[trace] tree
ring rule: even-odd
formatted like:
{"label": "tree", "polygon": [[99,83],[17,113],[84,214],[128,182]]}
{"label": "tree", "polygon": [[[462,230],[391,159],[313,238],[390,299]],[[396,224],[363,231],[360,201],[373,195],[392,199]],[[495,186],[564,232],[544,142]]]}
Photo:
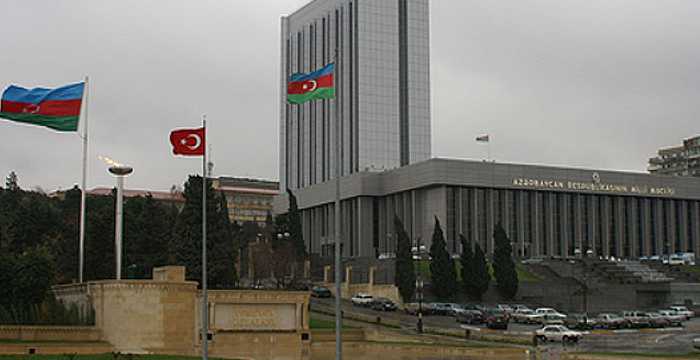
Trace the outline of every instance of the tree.
{"label": "tree", "polygon": [[460,234],[460,239],[462,246],[461,262],[462,266],[461,270],[463,290],[470,298],[481,301],[483,295],[488,289],[490,281],[490,275],[486,263],[484,254],[478,243],[474,243],[474,251],[472,251],[472,243],[466,240],[464,236]]}
{"label": "tree", "polygon": [[303,237],[301,218],[296,197],[288,187],[287,191],[289,198],[289,207],[287,215],[288,227],[290,235],[290,239],[292,242],[298,259],[306,258],[306,249]]}
{"label": "tree", "polygon": [[495,245],[493,259],[493,269],[497,287],[501,296],[508,300],[514,299],[518,289],[518,279],[515,264],[512,258],[512,247],[505,231],[499,221],[494,230],[494,239]]}
{"label": "tree", "polygon": [[431,277],[431,284],[433,292],[438,298],[443,299],[451,298],[455,294],[457,289],[456,272],[454,263],[446,248],[446,244],[439,220],[435,216],[435,226],[430,250],[430,254],[432,259],[430,263]]}
{"label": "tree", "polygon": [[395,268],[395,283],[404,302],[408,302],[414,297],[416,282],[415,270],[413,264],[413,259],[411,251],[411,243],[409,237],[404,228],[403,222],[396,215],[394,221],[394,225],[396,233],[397,244]]}
{"label": "tree", "polygon": [[6,178],[6,185],[5,187],[7,191],[20,191],[20,188],[18,184],[18,178],[17,174],[13,171],[11,171]]}
{"label": "tree", "polygon": [[150,195],[143,197],[128,198],[124,206],[124,270],[128,277],[144,279],[152,278],[152,268],[168,264],[168,246],[172,233],[172,225],[175,221],[177,212],[171,207],[157,201]]}
{"label": "tree", "polygon": [[[232,288],[237,282],[237,275],[235,270],[234,261],[236,254],[226,202],[222,195],[214,192],[210,181],[206,181],[207,209],[207,235],[208,285],[212,288]],[[190,176],[185,185],[184,195],[185,203],[176,220],[170,245],[172,259],[178,264],[187,267],[187,279],[201,282],[202,270],[202,176]]]}

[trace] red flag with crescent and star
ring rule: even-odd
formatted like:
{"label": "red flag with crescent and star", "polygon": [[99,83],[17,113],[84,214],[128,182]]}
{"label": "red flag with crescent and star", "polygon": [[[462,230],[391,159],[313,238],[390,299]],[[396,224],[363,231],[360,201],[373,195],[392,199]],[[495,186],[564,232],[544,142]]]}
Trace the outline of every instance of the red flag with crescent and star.
{"label": "red flag with crescent and star", "polygon": [[205,129],[203,128],[191,129],[181,129],[173,130],[170,134],[170,141],[173,147],[173,152],[175,155],[194,156],[204,156],[206,146],[205,135]]}

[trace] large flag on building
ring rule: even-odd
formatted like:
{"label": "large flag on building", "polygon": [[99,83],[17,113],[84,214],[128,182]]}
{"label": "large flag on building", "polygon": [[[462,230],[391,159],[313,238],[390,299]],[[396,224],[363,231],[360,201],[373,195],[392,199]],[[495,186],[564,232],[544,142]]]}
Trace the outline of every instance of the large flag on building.
{"label": "large flag on building", "polygon": [[322,68],[310,73],[297,73],[290,76],[288,84],[287,101],[293,104],[301,104],[314,99],[330,99],[335,97],[334,80],[334,63],[330,63]]}
{"label": "large flag on building", "polygon": [[206,146],[205,133],[205,127],[192,129],[183,129],[173,130],[170,135],[170,141],[173,147],[173,152],[175,155],[194,156],[200,156],[204,155]]}
{"label": "large flag on building", "polygon": [[28,89],[13,85],[9,86],[2,94],[0,108],[0,117],[9,120],[43,126],[59,131],[77,131],[85,83],[81,82],[53,89],[38,88]]}

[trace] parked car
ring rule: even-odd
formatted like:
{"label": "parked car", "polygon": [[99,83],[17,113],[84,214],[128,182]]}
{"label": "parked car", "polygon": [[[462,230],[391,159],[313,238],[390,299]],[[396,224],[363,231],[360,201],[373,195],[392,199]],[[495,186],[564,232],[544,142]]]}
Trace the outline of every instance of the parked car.
{"label": "parked car", "polygon": [[682,326],[682,322],[686,320],[686,317],[670,310],[659,310],[658,313],[662,316],[667,319],[672,326]]}
{"label": "parked car", "polygon": [[332,293],[331,293],[330,289],[327,288],[322,286],[317,286],[312,288],[311,295],[312,297],[323,298],[328,298],[332,297]]}
{"label": "parked car", "polygon": [[420,309],[423,315],[431,315],[433,312],[432,304],[428,303],[421,303],[423,304],[415,303],[405,303],[404,306],[404,311],[406,314],[413,315],[417,315]]}
{"label": "parked car", "polygon": [[700,350],[700,338],[697,338],[693,339],[693,345],[695,349]]}
{"label": "parked car", "polygon": [[566,327],[562,325],[549,325],[535,331],[535,335],[539,341],[574,342],[578,342],[583,337],[582,333],[577,331],[571,330]]}
{"label": "parked car", "polygon": [[679,315],[684,316],[685,316],[686,320],[688,320],[696,315],[695,314],[694,312],[689,310],[686,306],[670,306],[669,309]]}
{"label": "parked car", "polygon": [[628,321],[631,327],[638,328],[644,328],[651,327],[652,323],[651,324],[651,319],[646,312],[636,311],[624,311],[623,314],[624,319]]}
{"label": "parked car", "polygon": [[577,330],[583,330],[585,331],[595,329],[597,322],[595,318],[590,317],[586,314],[569,314],[564,321],[565,326],[570,329]]}
{"label": "parked car", "polygon": [[356,306],[362,306],[366,307],[371,305],[373,299],[372,295],[371,295],[364,293],[356,293],[351,299],[352,304]]}
{"label": "parked car", "polygon": [[512,307],[514,311],[523,310],[533,310],[528,307],[528,306],[521,304],[514,304],[516,305],[512,305]]}
{"label": "parked car", "polygon": [[508,314],[504,311],[500,309],[496,308],[492,308],[487,310],[484,314],[484,322],[489,329],[498,329],[507,330],[509,319]]}
{"label": "parked car", "polygon": [[621,316],[611,313],[600,313],[596,318],[597,326],[601,328],[608,329],[619,329],[626,328],[630,327],[630,323],[625,319]]}
{"label": "parked car", "polygon": [[393,311],[397,310],[397,305],[391,300],[387,298],[374,298],[371,304],[371,308],[374,310],[379,311]]}
{"label": "parked car", "polygon": [[457,312],[455,316],[458,323],[469,324],[479,324],[483,323],[484,319],[484,313],[475,306],[473,305],[463,305]]}
{"label": "parked car", "polygon": [[650,327],[655,328],[663,328],[667,327],[671,325],[670,321],[658,313],[652,312],[648,312],[647,315],[649,317]]}
{"label": "parked car", "polygon": [[433,314],[437,315],[450,316],[454,315],[455,313],[455,309],[459,307],[459,305],[454,303],[432,303]]}
{"label": "parked car", "polygon": [[510,315],[512,320],[517,323],[526,324],[535,324],[539,323],[536,315],[534,310],[528,309],[518,309]]}
{"label": "parked car", "polygon": [[534,318],[536,319],[538,323],[545,325],[556,324],[563,325],[566,318],[566,315],[559,312],[552,308],[539,308],[535,310],[535,314]]}
{"label": "parked car", "polygon": [[514,310],[514,309],[511,305],[507,304],[499,304],[498,303],[497,308],[509,314],[513,312]]}

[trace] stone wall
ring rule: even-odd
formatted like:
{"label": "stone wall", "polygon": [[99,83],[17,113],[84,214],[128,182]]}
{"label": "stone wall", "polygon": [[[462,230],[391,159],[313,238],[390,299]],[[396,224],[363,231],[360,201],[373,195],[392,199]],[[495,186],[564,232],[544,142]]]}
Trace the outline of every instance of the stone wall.
{"label": "stone wall", "polygon": [[0,340],[35,341],[62,341],[69,342],[92,341],[100,341],[102,337],[101,331],[93,327],[69,326],[22,326],[4,325],[0,327]]}

